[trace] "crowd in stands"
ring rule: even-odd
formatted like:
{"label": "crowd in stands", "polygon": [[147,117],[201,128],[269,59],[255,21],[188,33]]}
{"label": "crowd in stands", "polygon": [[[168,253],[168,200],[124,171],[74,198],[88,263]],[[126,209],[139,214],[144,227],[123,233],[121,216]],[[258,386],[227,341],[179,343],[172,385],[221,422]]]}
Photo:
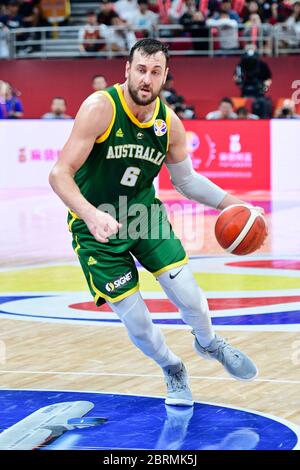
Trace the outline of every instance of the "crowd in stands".
{"label": "crowd in stands", "polygon": [[[160,24],[180,24],[184,31],[180,34],[189,35],[195,50],[208,48],[208,26],[217,30],[220,49],[234,51],[241,47],[238,29],[240,24],[245,26],[243,33],[245,51],[234,71],[234,80],[241,89],[241,96],[246,100],[236,105],[229,96],[222,99],[218,109],[207,114],[206,119],[252,119],[276,117],[281,118],[298,118],[293,101],[287,98],[274,110],[271,100],[265,94],[272,82],[272,74],[267,64],[260,57],[257,50],[258,31],[261,25],[283,24],[292,31],[289,37],[289,46],[300,46],[300,1],[289,0],[131,0],[100,0],[96,11],[86,11],[86,23],[79,28],[79,47],[82,54],[104,50],[127,52],[137,40],[148,35]],[[0,0],[0,58],[8,57],[9,53],[6,35],[9,30],[36,26],[67,25],[70,19],[72,4],[71,0]],[[160,97],[177,113],[181,119],[194,119],[198,117],[193,106],[186,103],[184,98],[175,91],[174,79],[170,73]],[[8,84],[0,80],[0,119],[22,118],[23,110],[18,91]],[[49,119],[70,119],[66,111],[66,103],[63,97],[54,97],[50,106],[50,111],[41,117]],[[106,78],[97,74],[93,79],[92,89],[95,91],[107,88]],[[23,31],[17,35],[26,43],[26,38],[30,36]],[[270,46],[266,37],[265,45],[266,49]],[[177,34],[170,29],[166,34]],[[39,33],[34,33],[34,39],[38,38]]]}
{"label": "crowd in stands", "polygon": [[[27,28],[64,25],[68,24],[68,19],[71,13],[71,7],[70,0],[63,0],[59,8],[52,9],[49,0],[0,0],[0,58],[4,58],[9,57],[9,53],[8,34],[9,30],[17,30],[23,28]],[[34,33],[20,32],[16,32],[17,41],[25,41],[29,39],[37,40],[41,37],[39,32]],[[18,48],[26,52],[31,52],[35,48],[24,45]],[[60,0],[56,3],[58,4]]]}
{"label": "crowd in stands", "polygon": [[[183,30],[175,33],[172,29],[164,31],[166,35],[179,35],[190,38],[193,49],[208,50],[209,27],[218,38],[220,50],[231,53],[248,43],[257,44],[259,35],[266,36],[264,42],[265,52],[270,53],[270,38],[266,28],[271,25],[280,24],[284,26],[287,33],[285,41],[289,47],[300,47],[300,0],[114,0],[100,0],[96,11],[86,11],[86,23],[81,29],[79,35],[80,48],[81,52],[96,52],[108,48],[114,51],[127,51],[138,38],[146,36],[160,24],[182,24]],[[23,28],[35,26],[67,25],[72,11],[72,2],[68,0],[0,0],[0,58],[9,55],[5,37],[9,29]],[[238,28],[243,26],[242,39]],[[21,39],[26,39],[26,34],[22,33]]]}
{"label": "crowd in stands", "polygon": [[[194,107],[186,102],[183,96],[179,95],[174,86],[174,77],[169,73],[164,87],[160,95],[161,99],[182,119],[190,120],[191,119],[204,118],[208,120],[226,120],[239,119],[256,120],[262,118],[295,119],[300,119],[300,115],[296,112],[296,103],[290,98],[282,98],[273,111],[271,102],[270,111],[264,116],[264,109],[259,103],[256,107],[256,100],[251,97],[249,102],[247,98],[235,98],[225,97],[220,100],[218,109],[210,111],[206,116],[197,116]],[[0,119],[18,119],[22,118],[24,114],[23,105],[20,98],[21,93],[10,84],[0,79]],[[48,112],[44,113],[41,117],[43,119],[73,119],[67,112],[67,104],[65,98],[60,96],[54,96],[51,101]],[[105,76],[97,74],[91,78],[91,93],[104,90],[109,86]]]}

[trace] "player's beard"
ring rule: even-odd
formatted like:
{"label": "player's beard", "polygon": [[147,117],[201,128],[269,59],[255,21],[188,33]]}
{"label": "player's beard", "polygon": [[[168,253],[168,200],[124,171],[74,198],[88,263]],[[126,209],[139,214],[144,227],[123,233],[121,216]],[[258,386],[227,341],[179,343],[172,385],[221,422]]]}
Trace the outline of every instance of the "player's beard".
{"label": "player's beard", "polygon": [[135,103],[136,104],[142,106],[146,106],[152,103],[157,97],[160,93],[163,87],[163,85],[162,85],[157,93],[155,93],[151,92],[150,88],[144,87],[151,93],[149,97],[150,98],[141,99],[138,94],[142,87],[138,88],[133,87],[132,83],[131,82],[130,77],[128,77],[128,89],[130,96]]}

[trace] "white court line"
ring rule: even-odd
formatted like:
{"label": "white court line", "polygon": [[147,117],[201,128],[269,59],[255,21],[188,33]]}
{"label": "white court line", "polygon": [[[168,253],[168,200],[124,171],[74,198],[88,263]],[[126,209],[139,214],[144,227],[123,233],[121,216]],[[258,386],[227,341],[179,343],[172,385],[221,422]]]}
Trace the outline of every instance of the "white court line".
{"label": "white court line", "polygon": [[[0,374],[3,373],[17,374],[40,375],[64,375],[87,376],[101,376],[124,377],[132,377],[155,378],[161,378],[161,375],[151,374],[135,374],[117,373],[95,372],[74,372],[52,371],[34,371],[4,370],[0,370]],[[252,382],[266,382],[282,384],[293,384],[300,385],[300,380],[269,379],[256,379]],[[192,379],[211,380],[224,381],[234,381],[234,378],[226,377],[202,376],[198,376],[190,375],[189,378]]]}

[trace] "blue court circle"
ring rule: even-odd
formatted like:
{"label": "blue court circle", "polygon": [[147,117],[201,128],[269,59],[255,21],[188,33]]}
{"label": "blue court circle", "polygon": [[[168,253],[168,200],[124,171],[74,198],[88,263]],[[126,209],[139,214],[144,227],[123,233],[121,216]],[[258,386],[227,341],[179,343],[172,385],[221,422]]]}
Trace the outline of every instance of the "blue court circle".
{"label": "blue court circle", "polygon": [[177,407],[165,406],[163,398],[90,392],[61,391],[7,390],[0,390],[1,407],[0,414],[0,432],[8,428],[40,408],[56,403],[81,400],[93,402],[94,408],[85,416],[90,417],[104,417],[108,419],[106,423],[93,427],[70,430],[47,445],[44,449],[81,449],[149,449],[218,450],[291,450],[298,447],[297,427],[278,418],[250,411],[217,404],[195,403],[194,407]]}

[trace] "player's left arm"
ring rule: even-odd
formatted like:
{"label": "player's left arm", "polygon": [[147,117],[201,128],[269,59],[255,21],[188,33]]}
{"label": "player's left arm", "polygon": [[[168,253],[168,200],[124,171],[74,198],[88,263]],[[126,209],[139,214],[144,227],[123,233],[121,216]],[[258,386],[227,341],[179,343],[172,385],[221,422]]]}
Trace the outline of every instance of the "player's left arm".
{"label": "player's left arm", "polygon": [[214,208],[221,210],[233,204],[248,204],[240,199],[228,193],[205,177],[196,172],[193,168],[191,159],[188,154],[187,149],[185,128],[182,123],[173,111],[171,111],[171,125],[169,141],[169,147],[165,162],[170,174],[171,180],[175,188],[186,197]]}

